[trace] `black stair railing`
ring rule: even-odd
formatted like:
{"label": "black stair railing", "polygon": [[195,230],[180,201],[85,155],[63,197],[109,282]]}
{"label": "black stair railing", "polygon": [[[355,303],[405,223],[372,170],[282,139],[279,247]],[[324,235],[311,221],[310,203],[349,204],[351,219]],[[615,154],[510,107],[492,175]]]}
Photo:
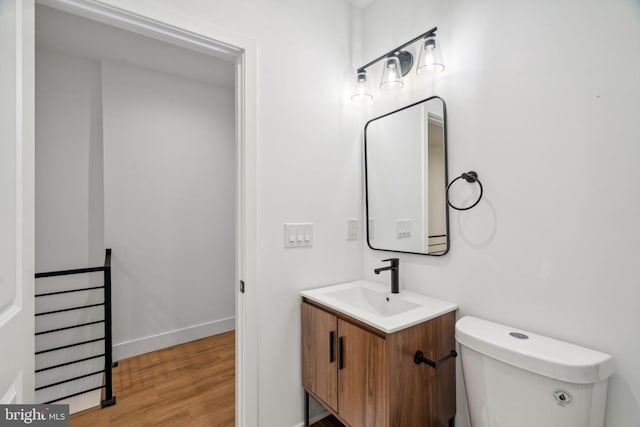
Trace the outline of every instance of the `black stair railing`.
{"label": "black stair railing", "polygon": [[88,373],[37,387],[36,391],[56,386],[94,375],[104,373],[104,385],[87,389],[53,399],[42,403],[49,404],[97,390],[105,389],[104,397],[101,401],[102,408],[116,404],[116,398],[113,394],[112,381],[112,369],[117,366],[117,362],[113,363],[112,350],[112,313],[111,290],[111,249],[106,249],[104,266],[46,272],[34,274],[36,279],[49,277],[82,274],[102,271],[104,275],[104,285],[79,288],[43,293],[36,293],[35,298],[42,298],[57,295],[100,289],[104,289],[104,298],[102,303],[84,305],[36,313],[35,316],[45,316],[65,312],[86,309],[99,306],[104,306],[104,319],[36,332],[36,336],[102,323],[104,324],[104,335],[98,338],[62,345],[38,351],[34,354],[37,355],[78,346],[95,342],[104,341],[104,349],[103,353],[42,368],[35,370],[36,374],[42,372],[60,368],[103,357],[105,361],[104,369]]}

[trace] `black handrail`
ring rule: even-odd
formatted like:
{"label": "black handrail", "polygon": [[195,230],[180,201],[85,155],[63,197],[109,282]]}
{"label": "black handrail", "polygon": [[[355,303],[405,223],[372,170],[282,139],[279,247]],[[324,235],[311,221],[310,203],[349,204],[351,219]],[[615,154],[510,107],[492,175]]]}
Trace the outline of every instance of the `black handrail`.
{"label": "black handrail", "polygon": [[[85,291],[97,289],[102,289],[105,287],[103,286],[93,286],[95,287],[80,288],[62,291],[51,292],[39,294],[36,294],[35,297],[41,297],[55,295],[70,293],[80,292]],[[46,277],[51,277],[49,276],[43,276]]]}
{"label": "black handrail", "polygon": [[93,272],[105,271],[106,265],[105,266],[95,267],[76,269],[63,270],[38,273],[35,274],[35,278],[41,278],[57,276],[70,275],[81,274]]}
{"label": "black handrail", "polygon": [[104,353],[84,358],[71,361],[39,369],[38,369],[34,372],[37,373],[62,367],[67,366],[81,362],[90,360],[102,357],[106,356],[105,355]]}
{"label": "black handrail", "polygon": [[71,365],[104,356],[104,369],[36,388],[38,390],[69,382],[94,375],[104,373],[105,381],[103,385],[84,390],[48,401],[43,403],[49,404],[104,388],[106,393],[101,403],[102,408],[116,404],[116,398],[113,394],[112,381],[112,369],[118,364],[113,362],[112,349],[112,314],[111,291],[111,250],[106,248],[104,266],[36,273],[35,278],[41,278],[68,275],[82,274],[103,271],[105,285],[36,294],[35,297],[45,297],[55,295],[99,289],[103,289],[104,295],[104,302],[49,311],[35,314],[41,316],[70,311],[79,310],[100,306],[104,306],[104,319],[96,321],[77,324],[39,332],[34,335],[42,335],[95,324],[104,323],[104,337],[64,345],[38,351],[36,355],[46,353],[99,341],[104,341],[104,353],[97,355],[74,360],[35,370],[36,373]]}
{"label": "black handrail", "polygon": [[47,330],[35,333],[36,336],[52,333],[71,329],[78,328],[95,324],[102,323],[105,321],[103,320],[98,320],[96,321],[88,322],[80,324],[63,327],[58,328],[49,330]]}
{"label": "black handrail", "polygon": [[105,303],[95,303],[97,304],[92,304],[67,308],[55,310],[39,313],[35,313],[35,316],[39,316],[55,314],[64,312],[73,311],[105,305]]}
{"label": "black handrail", "polygon": [[98,370],[100,371],[96,371],[81,375],[53,383],[38,387],[36,387],[36,391],[52,387],[84,378],[102,373],[104,373],[104,370]]}
{"label": "black handrail", "polygon": [[104,340],[104,337],[100,337],[95,339],[87,340],[75,343],[65,345],[47,349],[38,351],[35,352],[35,355],[43,354],[45,353],[52,352],[68,348],[70,348],[87,344]]}

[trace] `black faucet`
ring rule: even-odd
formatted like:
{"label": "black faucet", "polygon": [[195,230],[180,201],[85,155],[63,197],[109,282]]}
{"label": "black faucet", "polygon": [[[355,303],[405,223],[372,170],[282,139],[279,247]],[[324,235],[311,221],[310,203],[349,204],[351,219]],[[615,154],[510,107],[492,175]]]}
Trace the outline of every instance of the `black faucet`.
{"label": "black faucet", "polygon": [[387,259],[382,262],[387,262],[388,261],[392,263],[388,266],[374,269],[374,273],[378,274],[382,271],[391,270],[391,293],[399,293],[399,259],[396,258]]}

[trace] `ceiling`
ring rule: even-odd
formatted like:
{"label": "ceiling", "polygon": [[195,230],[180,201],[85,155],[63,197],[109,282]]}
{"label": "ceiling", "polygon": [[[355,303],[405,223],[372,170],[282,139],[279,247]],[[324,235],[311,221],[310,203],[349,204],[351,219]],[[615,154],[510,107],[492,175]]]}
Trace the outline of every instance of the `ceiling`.
{"label": "ceiling", "polygon": [[162,41],[127,31],[61,11],[43,6],[36,5],[36,49],[48,50],[72,56],[100,61],[105,60],[128,64],[156,71],[167,73],[202,82],[232,88],[235,84],[235,65],[231,62]]}

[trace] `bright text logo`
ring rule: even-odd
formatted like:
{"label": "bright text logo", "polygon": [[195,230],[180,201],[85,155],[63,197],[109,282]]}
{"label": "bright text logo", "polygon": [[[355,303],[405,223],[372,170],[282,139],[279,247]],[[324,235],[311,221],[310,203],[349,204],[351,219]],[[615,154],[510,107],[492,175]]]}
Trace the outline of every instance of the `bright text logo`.
{"label": "bright text logo", "polygon": [[23,426],[28,425],[46,427],[69,427],[69,405],[0,405],[0,425],[5,426]]}

